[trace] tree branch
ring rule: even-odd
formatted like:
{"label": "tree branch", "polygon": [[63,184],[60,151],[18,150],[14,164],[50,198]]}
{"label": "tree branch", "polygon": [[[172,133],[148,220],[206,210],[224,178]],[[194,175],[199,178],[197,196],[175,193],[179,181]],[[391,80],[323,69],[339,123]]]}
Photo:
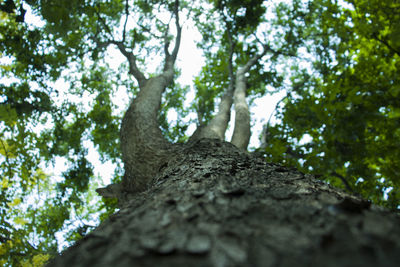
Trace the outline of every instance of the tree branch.
{"label": "tree branch", "polygon": [[113,34],[111,30],[108,26],[105,21],[101,16],[97,8],[95,8],[95,12],[98,17],[99,20],[105,29],[107,33],[109,33],[112,38],[113,39],[114,39],[113,36]]}
{"label": "tree branch", "polygon": [[132,74],[138,82],[140,88],[143,88],[147,80],[144,75],[139,69],[136,62],[136,57],[132,52],[128,51],[123,43],[123,42],[114,41],[110,41],[110,43],[115,44],[123,55],[127,58],[129,65],[129,74]]}
{"label": "tree branch", "polygon": [[169,52],[169,42],[167,37],[168,31],[166,31],[164,37],[165,41],[164,45],[165,55],[165,60],[164,65],[163,76],[167,79],[168,83],[172,82],[175,73],[174,70],[174,65],[176,60],[180,45],[181,39],[181,32],[182,28],[180,24],[179,17],[179,0],[176,0],[173,13],[175,17],[175,21],[176,29],[177,33],[175,39],[175,45],[173,50],[171,54]]}
{"label": "tree branch", "polygon": [[122,41],[116,41],[113,37],[112,31],[108,26],[105,21],[101,16],[97,9],[94,9],[102,25],[106,31],[110,34],[111,38],[104,42],[100,41],[97,37],[92,37],[97,44],[97,46],[102,48],[110,45],[111,44],[116,45],[121,53],[125,56],[128,61],[129,65],[129,74],[132,74],[138,82],[139,87],[144,87],[147,80],[142,72],[138,69],[136,57],[132,52],[127,50],[124,44],[126,37],[126,28],[129,15],[129,9],[128,0],[126,0],[125,4],[125,8],[126,18],[124,23]]}
{"label": "tree branch", "polygon": [[168,53],[167,51],[165,63],[166,65],[166,69],[170,67],[175,63],[179,49],[181,40],[181,34],[182,28],[180,24],[179,15],[179,0],[176,0],[175,3],[174,9],[175,23],[177,34],[175,40],[175,45],[173,50],[171,54]]}
{"label": "tree branch", "polygon": [[[132,52],[128,51],[122,42],[114,42],[118,47],[123,55],[128,58],[130,65],[130,71],[139,82],[140,89],[136,97],[131,103],[122,120],[120,132],[122,159],[124,163],[125,173],[121,185],[124,192],[141,192],[147,188],[161,167],[167,162],[171,155],[172,144],[165,139],[159,126],[158,116],[161,105],[162,95],[168,85],[172,83],[175,73],[174,65],[179,48],[181,37],[181,28],[179,20],[179,1],[176,0],[173,12],[177,31],[174,50],[171,55],[166,50],[164,69],[162,73],[146,80],[143,74],[139,70],[136,64],[136,59]],[[167,41],[164,45],[168,46]]]}
{"label": "tree branch", "polygon": [[379,36],[375,33],[372,34],[373,38],[385,45],[390,50],[399,56],[400,56],[400,51],[399,51],[393,47],[386,41],[378,37]]}
{"label": "tree branch", "polygon": [[225,133],[229,123],[231,115],[231,107],[233,103],[233,95],[235,88],[235,77],[233,71],[233,63],[232,63],[234,51],[235,43],[232,38],[229,25],[227,25],[227,34],[229,42],[229,56],[228,61],[229,83],[228,87],[221,98],[221,101],[218,107],[218,112],[209,123],[211,130],[217,133],[221,140],[225,140]]}
{"label": "tree branch", "polygon": [[129,7],[128,0],[126,0],[125,3],[125,10],[126,18],[124,23],[123,30],[122,42],[125,42],[126,38],[126,29],[127,23],[129,16]]}
{"label": "tree branch", "polygon": [[227,33],[229,41],[229,48],[228,69],[230,78],[228,87],[225,91],[221,98],[221,101],[218,106],[218,112],[211,120],[207,125],[202,125],[201,115],[198,111],[198,117],[200,125],[190,139],[191,140],[197,140],[201,138],[216,138],[221,140],[225,140],[225,133],[229,123],[231,115],[231,108],[233,101],[234,84],[235,78],[233,72],[233,66],[232,62],[234,47],[234,43],[231,36],[229,27],[228,28]]}
{"label": "tree branch", "polygon": [[268,45],[264,44],[263,45],[263,52],[259,54],[257,54],[250,59],[243,67],[238,70],[238,72],[240,71],[244,74],[248,72],[253,65],[260,59],[269,51],[271,51],[271,49]]}
{"label": "tree branch", "polygon": [[262,140],[261,147],[264,148],[267,146],[266,142],[268,138],[267,137],[269,133],[270,122],[279,105],[288,97],[286,96],[283,97],[283,98],[279,100],[275,106],[274,110],[271,113],[266,124],[264,125],[263,129]]}
{"label": "tree branch", "polygon": [[230,31],[231,31],[230,27],[225,18],[225,23],[227,27],[227,34],[229,46],[229,56],[228,63],[230,82],[230,87],[231,85],[233,91],[234,87],[234,83],[235,79],[233,71],[233,63],[232,63],[234,51],[236,44],[237,43],[233,42],[232,36]]}
{"label": "tree branch", "polygon": [[335,172],[332,172],[331,175],[336,177],[340,179],[344,185],[346,189],[350,192],[354,193],[354,190],[353,189],[346,179],[346,178],[339,174]]}
{"label": "tree branch", "polygon": [[175,22],[177,33],[176,39],[175,42],[175,46],[172,53],[172,58],[175,63],[175,59],[176,60],[180,45],[181,39],[181,35],[182,27],[180,26],[179,13],[179,0],[176,0],[175,3],[175,8],[174,12],[175,16]]}
{"label": "tree branch", "polygon": [[166,62],[167,60],[170,56],[169,51],[169,47],[170,41],[168,40],[169,28],[169,24],[167,24],[167,27],[164,33],[163,40],[164,38],[164,51],[166,59]]}

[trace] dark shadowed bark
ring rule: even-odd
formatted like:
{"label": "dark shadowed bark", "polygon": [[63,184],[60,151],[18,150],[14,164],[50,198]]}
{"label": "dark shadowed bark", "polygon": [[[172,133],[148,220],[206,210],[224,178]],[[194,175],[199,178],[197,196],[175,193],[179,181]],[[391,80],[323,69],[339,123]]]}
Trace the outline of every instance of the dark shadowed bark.
{"label": "dark shadowed bark", "polygon": [[49,266],[235,266],[389,266],[397,266],[400,261],[400,217],[380,209],[363,200],[347,194],[298,171],[273,164],[265,163],[264,159],[255,157],[240,150],[231,144],[214,139],[203,139],[183,147],[181,152],[171,156],[167,164],[156,174],[153,186],[148,190],[131,197],[119,211],[82,240],[51,262]]}

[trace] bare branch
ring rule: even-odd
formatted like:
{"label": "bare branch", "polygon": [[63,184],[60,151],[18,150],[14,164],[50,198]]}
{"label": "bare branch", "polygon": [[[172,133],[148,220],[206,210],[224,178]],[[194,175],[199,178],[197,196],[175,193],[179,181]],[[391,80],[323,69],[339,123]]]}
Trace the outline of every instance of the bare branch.
{"label": "bare branch", "polygon": [[125,42],[126,38],[126,29],[127,23],[129,16],[129,7],[128,0],[126,0],[125,3],[125,11],[126,17],[123,28],[123,34],[122,41]]}
{"label": "bare branch", "polygon": [[175,39],[175,46],[172,53],[172,59],[175,63],[175,61],[179,50],[181,38],[181,34],[182,28],[180,24],[179,15],[179,0],[176,0],[175,3],[175,8],[174,12],[175,16],[175,22],[177,33],[177,35]]}
{"label": "bare branch", "polygon": [[225,140],[225,133],[229,123],[231,115],[231,108],[233,101],[233,94],[235,87],[235,77],[233,71],[233,66],[232,62],[235,44],[232,39],[230,32],[229,26],[227,25],[228,29],[227,32],[229,43],[229,56],[228,60],[229,82],[228,88],[225,91],[218,106],[218,112],[211,120],[207,125],[202,125],[202,115],[198,111],[198,118],[200,125],[190,139],[191,141],[196,140],[202,138],[216,138],[221,140]]}
{"label": "bare branch", "polygon": [[97,8],[95,8],[95,11],[97,16],[99,20],[103,26],[107,33],[109,33],[112,38],[113,39],[114,39],[113,36],[113,34],[111,30],[108,25],[107,25],[105,21],[101,16]]}
{"label": "bare branch", "polygon": [[132,74],[138,82],[139,87],[143,87],[146,81],[144,74],[140,71],[137,65],[135,55],[131,51],[127,51],[126,47],[124,43],[126,39],[126,28],[129,15],[129,7],[128,0],[126,0],[125,5],[125,10],[126,18],[124,24],[122,41],[116,41],[113,37],[113,33],[104,20],[97,9],[95,11],[100,21],[106,32],[110,34],[111,38],[107,41],[103,42],[99,40],[96,36],[93,38],[99,48],[103,48],[113,44],[117,46],[121,53],[125,56],[128,61],[129,65],[129,74]]}
{"label": "bare branch", "polygon": [[129,63],[129,74],[132,74],[138,82],[140,88],[143,88],[147,80],[144,75],[139,69],[136,62],[136,56],[131,52],[126,50],[126,48],[123,42],[111,41],[111,43],[115,44],[123,55],[126,57]]}
{"label": "bare branch", "polygon": [[[227,32],[229,47],[229,58],[228,63],[230,82],[233,83],[234,83],[233,64],[232,61],[233,59],[234,49],[236,45],[235,41],[234,43],[232,37],[230,30],[230,27],[228,23],[225,21],[226,25],[228,29]],[[233,88],[233,85],[232,86]]]}
{"label": "bare branch", "polygon": [[227,25],[227,33],[229,44],[228,73],[229,71],[229,83],[228,87],[221,98],[221,101],[218,107],[218,112],[210,122],[210,128],[218,133],[221,139],[225,140],[225,133],[229,123],[231,114],[231,107],[233,103],[233,95],[235,88],[235,76],[233,70],[233,63],[232,63],[235,45],[236,45],[232,38],[229,25]]}
{"label": "bare branch", "polygon": [[[179,15],[179,0],[176,0],[175,3],[174,10],[175,24],[177,33],[175,39],[175,45],[173,50],[171,54],[169,52],[169,42],[167,38],[165,36],[165,47],[164,45],[165,53],[165,58],[164,73],[168,72],[172,80],[172,78],[174,69],[173,68],[174,65],[176,60],[180,45],[181,39],[181,34],[182,28],[180,24]],[[167,31],[165,34],[168,35]]]}
{"label": "bare branch", "polygon": [[254,64],[260,59],[269,51],[270,51],[270,47],[268,45],[264,44],[263,47],[263,52],[254,56],[241,68],[238,71],[242,72],[243,74],[247,73]]}
{"label": "bare branch", "polygon": [[166,30],[165,29],[163,40],[164,38],[164,52],[167,59],[170,56],[169,51],[169,45],[170,43],[168,38],[169,30],[169,25],[168,23]]}
{"label": "bare branch", "polygon": [[136,63],[136,58],[134,54],[130,51],[128,51],[122,41],[109,40],[104,42],[101,41],[96,37],[91,38],[96,42],[98,48],[104,48],[109,46],[110,45],[116,45],[121,53],[125,56],[128,61],[129,65],[129,74],[132,74],[138,82],[139,83],[139,87],[144,87],[145,83],[147,80],[144,75],[139,69]]}
{"label": "bare branch", "polygon": [[268,46],[263,44],[263,52],[254,56],[242,67],[237,70],[236,75],[234,97],[235,119],[235,123],[234,130],[231,141],[235,146],[242,149],[247,150],[251,135],[250,124],[250,114],[248,105],[246,99],[247,81],[246,74],[255,63],[261,58],[265,55],[268,50]]}
{"label": "bare branch", "polygon": [[273,116],[273,115],[281,103],[286,99],[287,99],[287,96],[284,96],[283,98],[279,100],[275,106],[274,110],[271,113],[268,120],[266,124],[265,131],[267,134],[268,132],[268,130],[270,126],[270,122]]}

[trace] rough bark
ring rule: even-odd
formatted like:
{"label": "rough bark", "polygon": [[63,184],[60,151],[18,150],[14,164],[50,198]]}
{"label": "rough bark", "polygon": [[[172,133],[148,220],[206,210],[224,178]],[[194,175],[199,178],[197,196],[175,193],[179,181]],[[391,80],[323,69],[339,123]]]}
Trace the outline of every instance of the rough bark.
{"label": "rough bark", "polygon": [[122,186],[124,190],[129,192],[142,191],[146,188],[149,181],[153,177],[169,155],[172,145],[164,139],[158,125],[157,114],[161,100],[161,96],[167,85],[167,80],[162,76],[158,76],[147,81],[145,87],[141,89],[137,97],[130,106],[123,119],[121,127],[121,147],[124,165],[125,173]]}
{"label": "rough bark", "polygon": [[[104,222],[95,230],[51,262],[49,266],[280,266],[396,266],[400,260],[400,219],[398,215],[376,208],[366,201],[342,192],[316,180],[311,176],[274,164],[270,164],[245,152],[250,136],[250,117],[246,100],[246,73],[268,49],[252,58],[234,74],[230,65],[231,85],[222,99],[218,113],[208,125],[200,128],[190,142],[182,146],[172,145],[163,138],[157,122],[157,116],[163,91],[173,80],[174,66],[179,48],[181,33],[178,10],[179,1],[175,0],[175,14],[177,33],[173,52],[169,52],[168,33],[165,33],[165,59],[163,73],[148,80],[138,68],[135,57],[122,43],[111,40],[105,44],[116,44],[129,63],[130,72],[138,81],[140,92],[131,104],[122,121],[121,130],[122,157],[125,165],[125,175],[121,186],[114,184],[97,191],[105,197],[118,197],[121,201],[121,210]],[[231,101],[235,103],[236,119],[232,143],[222,142],[230,116]],[[212,137],[217,139],[203,139]]]}
{"label": "rough bark", "polygon": [[180,152],[170,156],[169,161],[155,176],[153,186],[148,190],[132,196],[120,211],[104,222],[95,230],[51,262],[49,266],[209,266],[329,266],[397,266],[400,261],[400,216],[375,207],[368,202],[340,191],[307,175],[275,164],[265,163],[264,159],[253,156],[228,143],[216,140],[204,139],[183,146]]}

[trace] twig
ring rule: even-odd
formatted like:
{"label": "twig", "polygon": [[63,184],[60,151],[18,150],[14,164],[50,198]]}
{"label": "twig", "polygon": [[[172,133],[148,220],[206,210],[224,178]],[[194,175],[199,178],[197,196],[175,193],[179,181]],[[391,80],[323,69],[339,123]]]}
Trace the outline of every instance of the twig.
{"label": "twig", "polygon": [[354,193],[354,189],[352,188],[348,182],[345,177],[335,172],[333,172],[330,174],[340,179],[348,191]]}
{"label": "twig", "polygon": [[125,11],[126,17],[123,28],[123,34],[122,41],[125,42],[126,38],[126,29],[127,23],[129,16],[129,9],[128,0],[126,0],[125,3]]}
{"label": "twig", "polygon": [[373,33],[373,38],[385,45],[390,50],[396,54],[400,56],[400,51],[397,50],[391,46],[388,42],[384,40],[379,38],[376,33]]}
{"label": "twig", "polygon": [[265,131],[268,132],[268,129],[270,125],[270,120],[271,120],[273,115],[277,109],[278,107],[281,103],[281,102],[287,98],[287,96],[285,96],[280,100],[279,100],[275,106],[275,107],[272,113],[271,113],[266,125]]}
{"label": "twig", "polygon": [[104,28],[105,28],[106,32],[108,32],[111,36],[114,41],[113,35],[111,30],[105,22],[103,18],[101,16],[98,10],[95,7],[95,12]]}

